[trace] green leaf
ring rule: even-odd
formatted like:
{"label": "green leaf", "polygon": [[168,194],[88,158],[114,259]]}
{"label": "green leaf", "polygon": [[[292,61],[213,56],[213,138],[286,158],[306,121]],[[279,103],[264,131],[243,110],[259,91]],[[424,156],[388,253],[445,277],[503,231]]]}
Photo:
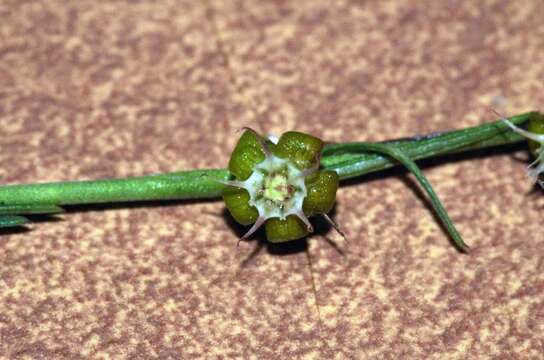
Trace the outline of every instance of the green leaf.
{"label": "green leaf", "polygon": [[30,221],[26,218],[21,216],[13,215],[1,215],[0,218],[0,228],[14,227],[23,225],[29,222]]}
{"label": "green leaf", "polygon": [[61,207],[55,205],[45,204],[13,204],[11,205],[0,205],[0,215],[5,215],[28,214],[55,214],[65,212]]}
{"label": "green leaf", "polygon": [[451,237],[456,247],[461,251],[466,252],[469,247],[464,242],[461,236],[458,232],[428,180],[423,174],[414,161],[407,156],[403,151],[390,145],[373,143],[360,143],[358,144],[360,151],[382,153],[396,160],[406,167],[411,172],[412,172],[418,181],[430,198],[431,203],[439,218]]}

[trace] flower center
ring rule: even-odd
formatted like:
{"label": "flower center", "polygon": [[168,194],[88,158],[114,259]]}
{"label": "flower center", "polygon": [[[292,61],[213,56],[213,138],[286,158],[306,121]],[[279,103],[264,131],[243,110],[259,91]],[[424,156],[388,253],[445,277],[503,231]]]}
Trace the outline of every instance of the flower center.
{"label": "flower center", "polygon": [[285,173],[287,171],[278,171],[280,172],[275,172],[265,177],[264,181],[264,185],[263,194],[264,198],[276,202],[283,202],[287,200],[292,195],[294,190],[292,186],[288,183],[288,178]]}
{"label": "flower center", "polygon": [[244,183],[244,187],[248,192],[250,196],[250,205],[256,207],[261,217],[266,218],[277,217],[284,220],[288,215],[301,212],[303,201],[307,194],[304,178],[304,173],[295,166],[290,161],[271,155],[263,161],[255,166],[252,174]]}

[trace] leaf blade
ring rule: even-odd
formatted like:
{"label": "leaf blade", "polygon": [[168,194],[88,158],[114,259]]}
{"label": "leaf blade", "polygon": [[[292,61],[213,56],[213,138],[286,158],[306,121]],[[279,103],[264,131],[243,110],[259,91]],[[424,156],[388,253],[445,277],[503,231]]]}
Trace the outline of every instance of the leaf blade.
{"label": "leaf blade", "polygon": [[0,205],[0,215],[10,215],[33,214],[54,214],[63,213],[64,209],[56,205],[48,204],[11,204],[7,205]]}
{"label": "leaf blade", "polygon": [[0,228],[4,228],[15,227],[21,226],[26,224],[30,221],[25,217],[17,215],[3,215],[1,216],[0,217]]}

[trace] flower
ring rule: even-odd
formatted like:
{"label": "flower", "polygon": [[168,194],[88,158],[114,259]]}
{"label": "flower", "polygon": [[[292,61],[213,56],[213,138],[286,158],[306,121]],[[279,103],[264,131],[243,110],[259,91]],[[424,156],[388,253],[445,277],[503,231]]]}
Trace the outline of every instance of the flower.
{"label": "flower", "polygon": [[331,219],[326,215],[333,207],[339,182],[339,178],[336,172],[329,170],[319,170],[320,156],[323,145],[321,140],[310,135],[293,131],[284,133],[279,139],[265,138],[253,130],[246,128],[232,153],[228,168],[234,179],[222,182],[227,186],[223,193],[223,198],[230,213],[237,222],[244,225],[254,224],[241,239],[246,239],[264,224],[267,238],[271,243],[284,242],[301,238],[312,232],[313,228],[307,217],[321,214],[343,235]]}
{"label": "flower", "polygon": [[526,130],[520,128],[512,123],[507,119],[499,114],[503,122],[507,124],[513,131],[529,139],[529,147],[531,152],[535,157],[535,161],[528,166],[528,174],[530,178],[544,188],[544,181],[539,178],[544,172],[544,118],[541,116],[534,116],[529,120],[528,129]]}

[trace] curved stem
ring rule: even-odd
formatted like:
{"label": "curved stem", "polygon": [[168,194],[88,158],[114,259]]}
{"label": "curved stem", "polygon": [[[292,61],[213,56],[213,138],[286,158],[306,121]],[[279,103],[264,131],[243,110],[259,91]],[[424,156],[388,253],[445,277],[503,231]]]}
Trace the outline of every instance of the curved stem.
{"label": "curved stem", "polygon": [[370,151],[384,154],[398,161],[412,172],[418,181],[430,198],[431,203],[439,218],[453,240],[457,248],[461,251],[467,251],[468,247],[464,242],[437,196],[428,180],[417,166],[414,161],[407,156],[402,150],[385,144],[369,143],[359,143],[358,146],[363,151]]}

